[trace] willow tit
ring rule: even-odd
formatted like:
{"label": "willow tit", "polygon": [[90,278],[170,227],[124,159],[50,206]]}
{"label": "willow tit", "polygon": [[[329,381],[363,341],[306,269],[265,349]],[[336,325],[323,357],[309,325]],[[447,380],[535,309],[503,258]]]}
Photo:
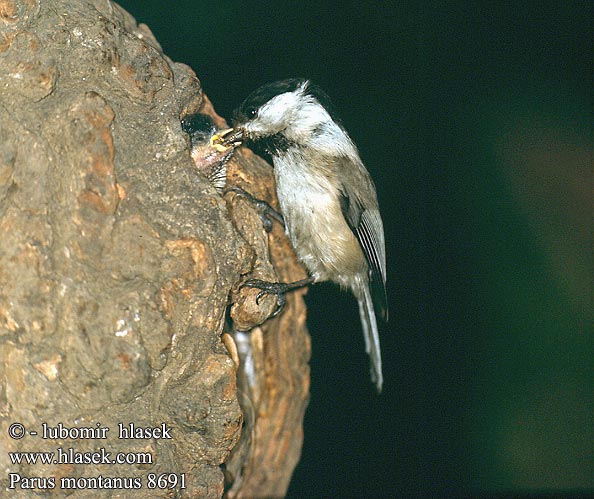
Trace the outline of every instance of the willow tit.
{"label": "willow tit", "polygon": [[315,282],[330,280],[352,291],[357,300],[364,334],[366,349],[371,358],[371,377],[380,392],[383,382],[379,335],[375,312],[387,321],[385,244],[383,226],[374,185],[360,158],[356,147],[339,121],[331,110],[328,97],[316,86],[303,79],[289,79],[265,85],[253,92],[235,113],[233,131],[220,134],[223,145],[234,144],[240,141],[269,156],[273,162],[278,197],[288,236],[298,257],[308,270],[310,278],[294,283],[270,283],[254,280],[248,282],[248,286],[260,288],[264,293],[282,294],[288,290]]}

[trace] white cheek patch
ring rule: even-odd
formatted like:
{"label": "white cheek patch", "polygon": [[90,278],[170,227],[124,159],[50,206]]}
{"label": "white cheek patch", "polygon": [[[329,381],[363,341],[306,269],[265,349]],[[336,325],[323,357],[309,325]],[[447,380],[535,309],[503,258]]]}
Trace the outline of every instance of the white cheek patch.
{"label": "white cheek patch", "polygon": [[292,116],[288,116],[298,107],[300,92],[286,92],[273,98],[260,108],[256,117],[248,122],[245,127],[248,132],[255,133],[262,133],[273,134],[285,128],[288,120],[292,120]]}
{"label": "white cheek patch", "polygon": [[300,110],[298,118],[299,118],[299,126],[303,132],[310,132],[322,124],[332,123],[331,118],[327,111],[311,97]]}
{"label": "white cheek patch", "polygon": [[325,151],[327,154],[337,156],[346,156],[354,159],[352,160],[358,163],[358,153],[354,144],[346,132],[342,129],[333,121],[328,116],[328,121],[325,122],[320,131],[311,137],[310,144],[318,150]]}
{"label": "white cheek patch", "polygon": [[[304,82],[300,87],[293,91],[280,94],[271,99],[259,109],[257,116],[245,125],[246,131],[254,135],[259,134],[272,135],[281,131],[291,140],[298,142],[311,139],[311,134],[323,124],[330,126],[334,122],[324,107],[312,96],[305,94],[308,82]],[[328,140],[342,139],[333,135],[332,137],[327,137]],[[332,143],[333,148],[337,147]]]}

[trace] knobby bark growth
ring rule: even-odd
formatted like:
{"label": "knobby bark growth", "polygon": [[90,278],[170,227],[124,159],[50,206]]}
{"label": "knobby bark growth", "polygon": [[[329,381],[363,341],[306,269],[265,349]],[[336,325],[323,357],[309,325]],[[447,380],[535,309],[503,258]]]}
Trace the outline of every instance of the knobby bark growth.
{"label": "knobby bark growth", "polygon": [[[274,308],[273,296],[256,303],[257,290],[238,287],[245,275],[271,280],[293,280],[304,277],[280,226],[267,235],[257,215],[247,201],[231,194],[224,200],[194,168],[179,118],[197,110],[210,114],[222,126],[191,68],[166,57],[149,29],[108,0],[0,0],[0,463],[2,491],[10,486],[10,472],[20,477],[9,497],[28,498],[50,483],[25,481],[33,477],[54,478],[53,497],[98,498],[222,497],[226,478],[229,497],[283,496],[301,450],[303,413],[307,402],[309,345],[302,294],[293,292],[282,315],[265,323]],[[12,463],[9,452],[38,451],[55,452],[58,447],[84,453],[104,448],[114,459],[117,453],[147,452],[151,464]],[[275,204],[271,167],[248,151],[240,151],[228,166],[229,182]],[[227,310],[237,328],[253,330],[250,336],[256,384],[237,387],[243,370],[232,359],[233,342],[221,341]],[[110,428],[105,439],[42,439],[42,422],[49,426]],[[118,424],[171,428],[172,439],[117,439]],[[147,489],[149,473],[185,474],[185,489]],[[103,478],[104,488],[60,490],[61,477]],[[142,489],[109,488],[107,479],[140,477]],[[7,429],[15,422],[40,435],[11,438]]]}

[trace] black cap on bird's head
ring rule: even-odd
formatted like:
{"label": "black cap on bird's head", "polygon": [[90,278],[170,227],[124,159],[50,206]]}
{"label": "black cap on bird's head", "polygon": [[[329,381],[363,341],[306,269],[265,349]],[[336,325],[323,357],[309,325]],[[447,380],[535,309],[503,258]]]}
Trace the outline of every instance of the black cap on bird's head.
{"label": "black cap on bird's head", "polygon": [[293,92],[303,87],[309,83],[306,79],[293,78],[265,84],[254,91],[246,98],[239,108],[235,110],[233,118],[234,125],[238,125],[249,121],[256,117],[258,110],[272,99],[284,93]]}
{"label": "black cap on bird's head", "polygon": [[329,97],[321,88],[304,78],[292,78],[264,84],[249,95],[235,112],[233,122],[235,127],[253,120],[257,118],[259,113],[269,106],[280,116],[284,110],[290,119],[293,108],[306,104],[317,102],[328,113],[335,122],[340,123],[334,111]]}
{"label": "black cap on bird's head", "polygon": [[250,94],[236,111],[232,120],[234,128],[232,133],[222,139],[224,144],[240,140],[247,143],[257,153],[269,159],[276,154],[281,153],[296,143],[302,143],[313,133],[329,122],[335,122],[340,128],[340,123],[333,113],[329,98],[320,88],[303,78],[292,78],[263,85]]}

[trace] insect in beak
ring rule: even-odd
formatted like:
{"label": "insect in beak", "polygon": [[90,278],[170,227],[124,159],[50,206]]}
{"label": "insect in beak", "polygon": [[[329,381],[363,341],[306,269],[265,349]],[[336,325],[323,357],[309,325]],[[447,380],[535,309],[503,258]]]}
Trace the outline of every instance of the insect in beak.
{"label": "insect in beak", "polygon": [[239,146],[242,142],[244,133],[242,129],[228,128],[230,129],[223,130],[213,135],[210,140],[211,146],[221,152],[223,152],[232,147],[234,148]]}

